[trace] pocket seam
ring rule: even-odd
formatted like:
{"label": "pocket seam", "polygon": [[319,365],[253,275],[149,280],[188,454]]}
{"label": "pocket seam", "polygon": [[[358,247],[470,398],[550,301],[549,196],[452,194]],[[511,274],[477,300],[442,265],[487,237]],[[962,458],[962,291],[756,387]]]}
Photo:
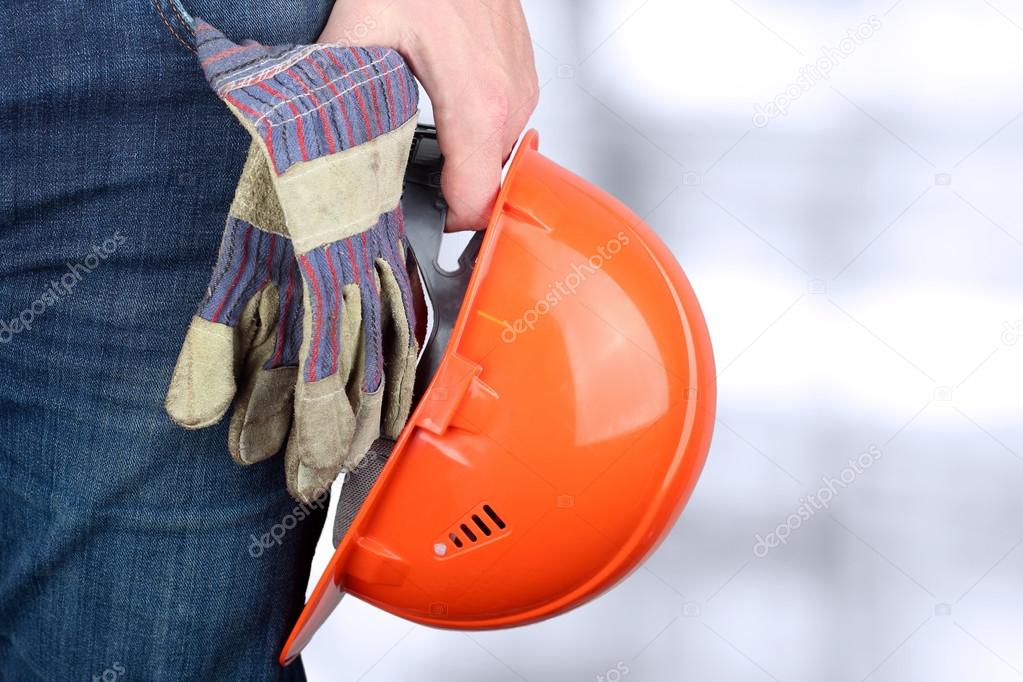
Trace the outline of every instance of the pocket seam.
{"label": "pocket seam", "polygon": [[[161,6],[161,0],[150,0],[150,4],[155,8],[165,26],[174,38],[190,52],[196,55],[196,50],[189,42],[182,38],[178,32],[174,27]],[[180,19],[180,15],[175,7],[175,12]]]}

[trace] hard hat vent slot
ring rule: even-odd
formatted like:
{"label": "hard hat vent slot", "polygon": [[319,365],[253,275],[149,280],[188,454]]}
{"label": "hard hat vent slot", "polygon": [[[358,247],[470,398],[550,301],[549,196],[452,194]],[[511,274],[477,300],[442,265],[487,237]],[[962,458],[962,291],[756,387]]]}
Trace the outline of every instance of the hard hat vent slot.
{"label": "hard hat vent slot", "polygon": [[[507,533],[508,524],[496,511],[490,504],[480,503],[452,525],[434,544],[434,554],[439,558],[449,557],[461,550],[466,551],[498,539]],[[446,547],[448,551],[436,551],[437,546]]]}
{"label": "hard hat vent slot", "polygon": [[502,530],[505,529],[506,525],[503,521],[492,508],[490,505],[486,504],[482,507],[484,511],[491,520],[496,524],[497,528]]}
{"label": "hard hat vent slot", "polygon": [[472,517],[473,522],[475,523],[478,528],[482,531],[485,536],[491,536],[492,532],[489,528],[478,515],[474,514]]}

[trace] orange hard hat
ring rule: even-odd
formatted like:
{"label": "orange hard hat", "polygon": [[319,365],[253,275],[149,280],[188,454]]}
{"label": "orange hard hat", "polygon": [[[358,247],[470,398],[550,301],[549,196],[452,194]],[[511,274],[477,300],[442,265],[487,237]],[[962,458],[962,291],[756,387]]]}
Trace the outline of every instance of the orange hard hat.
{"label": "orange hard hat", "polygon": [[[528,132],[510,166],[475,260],[461,273],[468,285],[447,328],[435,302],[435,327],[446,342],[428,346],[419,370],[427,378],[411,417],[387,459],[380,457],[370,483],[361,493],[334,554],[280,655],[283,665],[295,659],[346,592],[403,618],[433,626],[463,629],[499,628],[534,622],[564,612],[599,595],[635,569],[669,531],[693,489],[706,458],[714,423],[715,371],[709,337],[699,304],[679,264],[656,234],[624,205],[539,153],[537,132]],[[457,282],[459,274],[442,272],[415,249],[416,236],[408,229],[418,259],[427,283]],[[436,154],[420,137],[412,156]],[[436,365],[436,371],[423,373],[423,363]]]}

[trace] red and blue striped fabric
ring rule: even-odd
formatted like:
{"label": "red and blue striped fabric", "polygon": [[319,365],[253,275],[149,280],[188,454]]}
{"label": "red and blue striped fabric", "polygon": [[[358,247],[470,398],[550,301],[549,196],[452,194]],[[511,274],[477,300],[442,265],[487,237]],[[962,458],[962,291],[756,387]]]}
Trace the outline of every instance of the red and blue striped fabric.
{"label": "red and blue striped fabric", "polygon": [[[418,106],[418,86],[401,56],[394,50],[376,47],[350,47],[330,44],[266,46],[248,40],[237,45],[204,21],[196,22],[195,47],[205,74],[215,91],[241,115],[264,143],[271,169],[278,177],[297,164],[348,150],[398,128],[413,118]],[[357,284],[361,295],[361,340],[364,349],[362,387],[368,393],[379,388],[384,377],[383,334],[391,306],[382,302],[378,279],[393,274],[401,293],[411,347],[415,346],[415,316],[403,252],[407,248],[400,206],[379,217],[374,227],[343,240],[320,246],[298,256],[297,263],[310,313],[308,349],[302,363],[301,380],[311,383],[333,375],[339,370],[342,321],[346,311],[344,287]],[[225,294],[216,294],[211,299],[231,299]]]}
{"label": "red and blue striped fabric", "polygon": [[269,284],[277,285],[279,301],[275,352],[265,365],[265,369],[298,366],[302,334],[302,285],[290,239],[264,231],[239,218],[228,217],[219,255],[209,286],[197,314],[208,321],[235,327],[246,305]]}
{"label": "red and blue striped fabric", "polygon": [[359,287],[365,354],[365,373],[362,380],[364,392],[373,392],[380,387],[384,371],[382,314],[388,314],[391,306],[383,304],[376,277],[386,277],[385,268],[394,274],[401,292],[406,319],[410,332],[410,344],[414,342],[415,312],[411,302],[411,286],[405,266],[403,250],[407,248],[401,211],[396,209],[381,216],[374,228],[348,239],[319,247],[299,256],[298,261],[308,294],[312,320],[308,357],[303,372],[303,380],[310,383],[334,374],[338,371],[342,323],[345,312],[344,287],[353,283]]}
{"label": "red and blue striped fabric", "polygon": [[402,57],[394,50],[377,47],[351,47],[327,44],[266,46],[248,40],[236,45],[208,23],[199,21],[196,26],[196,49],[207,79],[218,94],[248,120],[264,141],[274,172],[279,175],[295,164],[349,149],[398,128],[415,114],[418,104],[418,87]]}

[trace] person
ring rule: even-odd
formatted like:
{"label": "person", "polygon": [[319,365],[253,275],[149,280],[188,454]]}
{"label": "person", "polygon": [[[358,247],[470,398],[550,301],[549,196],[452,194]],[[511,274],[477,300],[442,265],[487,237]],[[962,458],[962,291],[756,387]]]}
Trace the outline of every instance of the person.
{"label": "person", "polygon": [[90,4],[27,2],[0,24],[0,159],[0,464],[0,679],[305,680],[301,663],[281,669],[275,658],[303,603],[313,550],[326,514],[321,501],[300,504],[287,494],[281,457],[240,468],[226,453],[227,423],[194,432],[181,429],[166,415],[163,401],[185,329],[206,286],[249,139],[209,87],[188,44],[188,15],[203,17],[237,40],[248,38],[268,45],[322,41],[394,48],[403,56],[430,96],[446,163],[442,184],[450,208],[447,229],[462,230],[485,226],[506,160],[537,101],[538,88],[528,30],[517,0],[468,3],[455,0],[357,0],[286,3],[222,0],[155,0]]}

